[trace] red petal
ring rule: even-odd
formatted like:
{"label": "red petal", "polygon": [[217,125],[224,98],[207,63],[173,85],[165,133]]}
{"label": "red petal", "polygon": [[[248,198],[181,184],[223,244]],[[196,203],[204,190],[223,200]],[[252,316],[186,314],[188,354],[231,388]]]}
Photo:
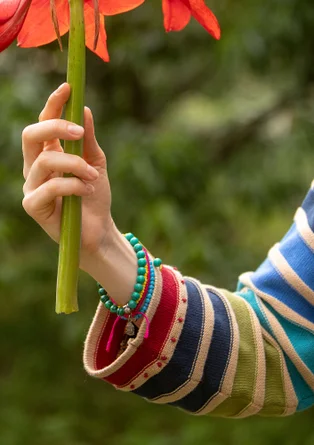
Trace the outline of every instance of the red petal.
{"label": "red petal", "polygon": [[[101,14],[109,16],[118,14],[126,12],[134,9],[140,6],[145,0],[99,0],[99,9]],[[91,1],[93,0],[88,0]]]}
{"label": "red petal", "polygon": [[211,10],[205,5],[204,0],[182,0],[190,9],[193,16],[214,38],[219,39],[221,34],[220,27],[217,19]]}
{"label": "red petal", "polygon": [[104,24],[104,17],[100,14],[100,30],[99,37],[96,49],[94,50],[95,25],[94,13],[94,9],[85,3],[84,7],[85,23],[85,37],[86,45],[89,49],[95,53],[106,62],[109,62],[109,56],[107,48],[107,37]]}
{"label": "red petal", "polygon": [[173,31],[179,31],[185,28],[189,22],[191,17],[191,12],[189,8],[180,0],[163,0],[162,4],[164,17],[164,25],[166,32]]}
{"label": "red petal", "polygon": [[[18,36],[18,45],[25,48],[28,47],[35,47],[47,44],[53,41],[57,38],[52,19],[49,0],[32,0],[32,3],[21,31]],[[56,8],[60,31],[60,35],[64,35],[69,29],[69,8],[67,0],[55,0]]]}
{"label": "red petal", "polygon": [[2,51],[10,45],[16,38],[19,32],[22,27],[29,7],[31,3],[31,0],[0,0],[0,51]]}

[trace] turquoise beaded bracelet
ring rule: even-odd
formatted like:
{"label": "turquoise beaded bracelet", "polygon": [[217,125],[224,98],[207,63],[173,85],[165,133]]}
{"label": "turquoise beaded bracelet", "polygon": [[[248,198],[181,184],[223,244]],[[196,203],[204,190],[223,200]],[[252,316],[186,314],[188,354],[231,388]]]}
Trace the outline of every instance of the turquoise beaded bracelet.
{"label": "turquoise beaded bracelet", "polygon": [[[136,281],[131,298],[127,304],[123,306],[118,306],[115,302],[110,299],[106,290],[98,283],[100,299],[107,309],[121,317],[126,316],[128,317],[135,310],[143,295],[147,281],[148,271],[150,266],[147,262],[144,248],[137,238],[131,233],[125,234],[125,237],[132,246],[136,254],[138,261],[138,268]],[[154,273],[151,276],[151,281],[148,285],[148,292],[142,308],[146,310],[151,298],[155,280]],[[162,260],[156,257],[153,261],[154,267],[160,267],[162,264]]]}

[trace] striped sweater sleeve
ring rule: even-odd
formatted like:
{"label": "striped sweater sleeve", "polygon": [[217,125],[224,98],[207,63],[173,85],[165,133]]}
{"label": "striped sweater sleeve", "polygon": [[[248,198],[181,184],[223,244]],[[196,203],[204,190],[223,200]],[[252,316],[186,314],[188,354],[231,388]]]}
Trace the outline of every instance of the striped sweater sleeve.
{"label": "striped sweater sleeve", "polygon": [[124,322],[120,321],[116,326],[113,341],[107,353],[106,346],[116,316],[108,311],[100,304],[86,340],[84,352],[84,365],[89,374],[109,382],[117,389],[134,393],[154,403],[169,404],[196,415],[210,414],[214,416],[241,418],[257,414],[263,416],[286,416],[314,405],[314,187],[312,187],[301,207],[297,210],[293,225],[282,241],[270,249],[267,259],[256,271],[241,275],[237,291],[233,292],[203,284],[194,278],[184,277],[174,268],[166,266],[156,270],[156,284],[153,297],[147,312],[149,323],[149,336],[145,338],[146,325],[143,321],[135,339],[129,339],[127,349],[119,356],[119,347],[124,330]]}

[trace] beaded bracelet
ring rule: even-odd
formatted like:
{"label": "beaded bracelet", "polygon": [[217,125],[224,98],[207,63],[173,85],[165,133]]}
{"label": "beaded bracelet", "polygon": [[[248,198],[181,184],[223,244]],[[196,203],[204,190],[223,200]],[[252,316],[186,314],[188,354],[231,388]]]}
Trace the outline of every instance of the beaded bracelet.
{"label": "beaded bracelet", "polygon": [[124,236],[131,244],[137,256],[138,266],[137,277],[133,292],[129,301],[126,305],[122,306],[117,305],[108,295],[107,291],[98,283],[98,291],[101,301],[110,312],[115,313],[121,318],[126,319],[131,316],[132,312],[136,309],[139,303],[145,298],[140,310],[132,317],[136,320],[140,318],[145,313],[147,309],[153,294],[155,282],[155,274],[153,265],[156,267],[160,267],[162,263],[161,259],[157,258],[152,261],[149,260],[146,250],[144,248],[137,238],[133,234],[129,233]]}

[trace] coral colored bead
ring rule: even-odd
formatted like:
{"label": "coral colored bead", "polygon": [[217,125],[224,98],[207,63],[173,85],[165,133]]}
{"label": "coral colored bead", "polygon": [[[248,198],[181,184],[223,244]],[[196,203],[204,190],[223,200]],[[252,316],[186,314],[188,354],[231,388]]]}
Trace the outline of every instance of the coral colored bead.
{"label": "coral colored bead", "polygon": [[162,367],[162,363],[160,362],[158,362],[157,365],[160,369]]}
{"label": "coral colored bead", "polygon": [[182,282],[180,283],[185,284],[185,281],[183,280],[180,281]]}
{"label": "coral colored bead", "polygon": [[161,355],[161,360],[163,360],[163,361],[167,360],[167,356],[163,355],[162,357]]}
{"label": "coral colored bead", "polygon": [[177,320],[181,323],[183,322],[183,318],[181,317]]}
{"label": "coral colored bead", "polygon": [[182,298],[182,302],[186,303],[187,301],[187,299],[186,298]]}
{"label": "coral colored bead", "polygon": [[176,338],[172,337],[171,340],[171,342],[174,342],[172,343],[176,342]]}

